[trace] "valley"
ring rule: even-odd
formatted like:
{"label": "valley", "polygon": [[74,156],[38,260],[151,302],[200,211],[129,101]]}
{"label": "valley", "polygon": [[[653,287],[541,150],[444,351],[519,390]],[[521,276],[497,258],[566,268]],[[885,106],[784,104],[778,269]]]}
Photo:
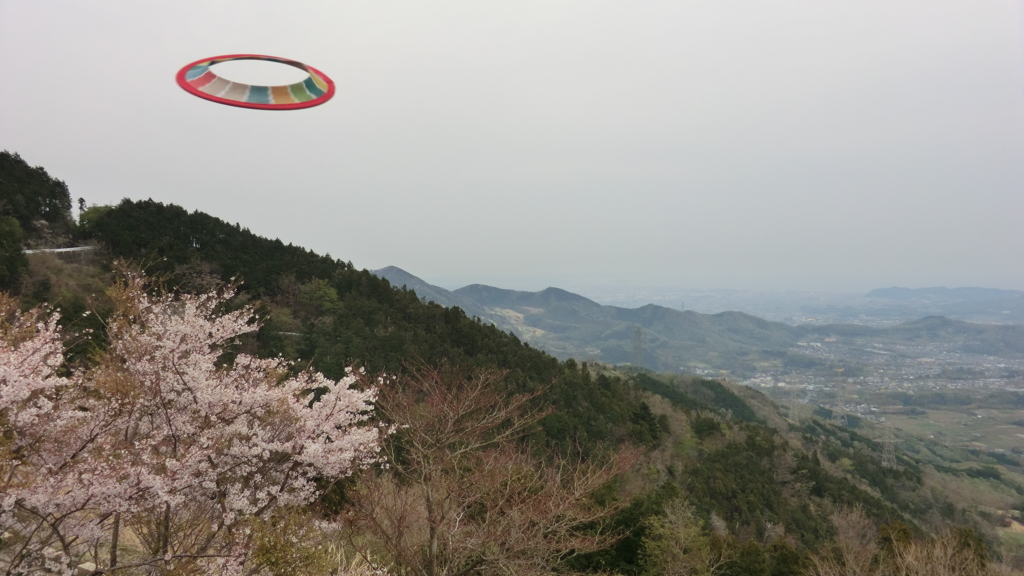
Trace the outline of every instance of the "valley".
{"label": "valley", "polygon": [[421,298],[447,306],[455,306],[558,357],[618,364],[630,364],[653,370],[761,381],[805,380],[804,385],[828,385],[840,368],[845,378],[859,378],[863,383],[880,386],[927,383],[935,380],[1011,382],[1024,375],[1024,326],[1013,324],[979,324],[935,316],[919,318],[887,326],[812,323],[793,325],[765,320],[743,312],[729,311],[707,314],[649,304],[634,309],[603,305],[579,295],[553,287],[537,292],[523,292],[474,284],[452,291],[432,285],[398,268],[391,267],[373,272],[395,285],[415,291]]}

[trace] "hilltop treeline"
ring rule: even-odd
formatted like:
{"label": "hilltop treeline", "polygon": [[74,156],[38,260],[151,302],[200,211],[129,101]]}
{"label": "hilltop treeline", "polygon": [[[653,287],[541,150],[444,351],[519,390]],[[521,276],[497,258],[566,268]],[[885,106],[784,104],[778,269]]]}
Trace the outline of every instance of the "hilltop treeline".
{"label": "hilltop treeline", "polygon": [[84,237],[101,242],[111,257],[143,264],[149,274],[161,276],[174,288],[188,290],[236,278],[245,297],[263,302],[268,320],[255,341],[259,354],[311,359],[314,367],[329,377],[340,378],[347,366],[361,366],[372,372],[401,372],[409,362],[435,364],[444,361],[471,367],[493,366],[509,372],[510,392],[545,388],[544,398],[553,404],[556,412],[543,423],[549,441],[556,444],[574,443],[587,448],[599,443],[630,441],[648,445],[657,442],[660,429],[630,383],[607,375],[592,377],[572,360],[563,363],[484,322],[466,316],[461,310],[423,302],[411,291],[393,288],[388,282],[347,263],[275,240],[264,239],[237,225],[231,225],[209,215],[151,201],[125,201],[100,216],[80,233]]}
{"label": "hilltop treeline", "polygon": [[59,245],[69,241],[75,226],[71,216],[71,200],[67,186],[63,181],[53,178],[42,167],[30,167],[19,155],[0,150],[0,290],[17,290],[19,281],[29,265],[21,252],[22,246],[47,245]]}

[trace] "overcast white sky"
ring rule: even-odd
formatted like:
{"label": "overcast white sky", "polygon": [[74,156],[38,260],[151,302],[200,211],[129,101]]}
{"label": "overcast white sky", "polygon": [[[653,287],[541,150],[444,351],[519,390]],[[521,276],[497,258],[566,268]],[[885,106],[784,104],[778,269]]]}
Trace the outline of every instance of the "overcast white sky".
{"label": "overcast white sky", "polygon": [[[0,146],[44,167],[92,205],[147,197],[201,211],[371,269],[393,264],[448,288],[474,282],[525,289],[584,284],[860,291],[883,286],[984,286],[1024,289],[1024,3],[1009,0],[539,1],[275,1],[0,0]],[[323,107],[293,112],[264,112],[217,105],[188,95],[173,82],[179,67],[201,58],[246,51],[299,59],[326,72],[338,85],[337,97]],[[235,68],[236,79],[254,81],[278,71]]]}

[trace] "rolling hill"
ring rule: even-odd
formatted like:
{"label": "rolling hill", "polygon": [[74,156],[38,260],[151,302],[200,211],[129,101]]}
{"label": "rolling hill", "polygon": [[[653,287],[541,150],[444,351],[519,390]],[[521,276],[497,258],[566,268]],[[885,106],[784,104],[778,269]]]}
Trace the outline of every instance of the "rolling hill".
{"label": "rolling hill", "polygon": [[447,306],[456,306],[562,359],[597,360],[613,364],[636,363],[638,327],[644,367],[658,371],[697,371],[720,370],[743,376],[769,368],[808,368],[808,359],[801,354],[799,344],[810,339],[843,339],[843,343],[863,349],[884,345],[904,345],[945,344],[960,352],[1014,358],[1024,356],[1024,326],[978,324],[932,316],[882,328],[850,324],[792,326],[733,311],[709,314],[678,310],[651,304],[634,309],[603,305],[579,295],[554,287],[536,292],[517,291],[476,284],[450,291],[432,285],[399,268],[391,267],[373,272],[396,286],[414,290],[420,297]]}

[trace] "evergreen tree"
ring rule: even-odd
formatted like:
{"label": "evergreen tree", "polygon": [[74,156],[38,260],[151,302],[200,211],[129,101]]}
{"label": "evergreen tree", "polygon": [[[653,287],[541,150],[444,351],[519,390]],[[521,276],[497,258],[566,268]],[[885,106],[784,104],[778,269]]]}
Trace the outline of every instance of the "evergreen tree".
{"label": "evergreen tree", "polygon": [[11,291],[17,291],[19,278],[27,267],[27,260],[21,249],[22,230],[16,218],[8,216],[0,216],[0,290]]}
{"label": "evergreen tree", "polygon": [[53,178],[42,167],[30,167],[18,154],[0,150],[0,215],[12,217],[16,219],[27,239],[36,239],[43,235],[53,238],[69,238],[73,231],[74,225],[71,215],[71,198],[67,186],[63,181]]}

